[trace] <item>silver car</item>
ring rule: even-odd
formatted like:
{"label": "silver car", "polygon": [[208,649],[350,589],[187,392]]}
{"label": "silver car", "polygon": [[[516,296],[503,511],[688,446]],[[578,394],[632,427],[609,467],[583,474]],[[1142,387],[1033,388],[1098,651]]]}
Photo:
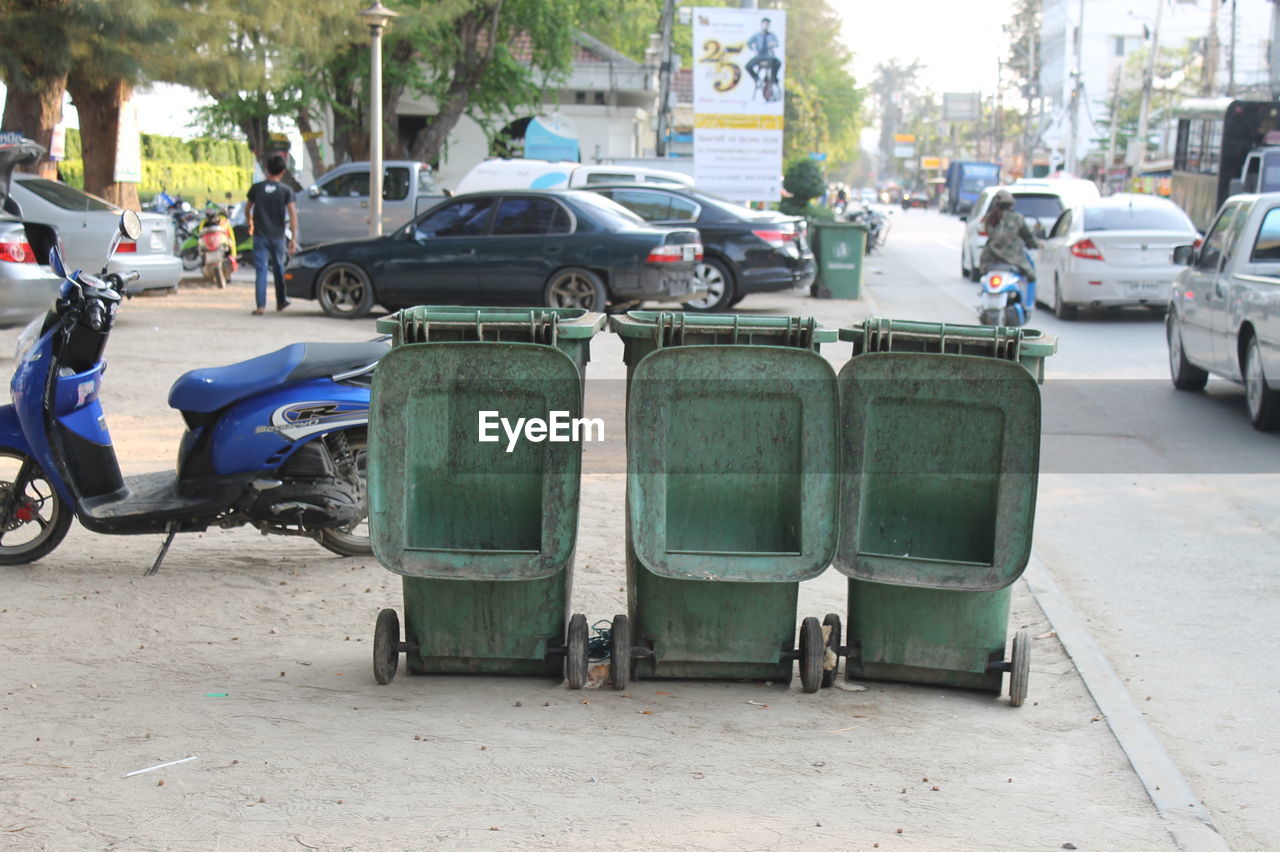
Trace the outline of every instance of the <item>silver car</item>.
{"label": "silver car", "polygon": [[[14,174],[11,189],[12,198],[20,205],[24,220],[54,227],[65,244],[67,266],[97,273],[105,253],[118,229],[121,209],[113,204],[63,183],[28,174]],[[124,241],[108,265],[108,271],[124,273],[135,269],[141,276],[129,286],[131,292],[157,288],[176,288],[182,275],[181,261],[173,252],[173,226],[170,217],[144,212],[141,216],[143,230],[138,242]]]}
{"label": "silver car", "polygon": [[24,325],[50,308],[59,290],[61,280],[47,265],[36,263],[36,254],[31,245],[22,222],[15,217],[0,212],[0,329]]}

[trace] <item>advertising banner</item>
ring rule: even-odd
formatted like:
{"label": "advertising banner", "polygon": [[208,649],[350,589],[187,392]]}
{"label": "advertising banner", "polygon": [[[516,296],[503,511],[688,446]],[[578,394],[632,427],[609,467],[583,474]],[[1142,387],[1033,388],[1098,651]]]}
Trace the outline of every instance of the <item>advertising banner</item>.
{"label": "advertising banner", "polygon": [[141,144],[137,105],[135,101],[129,100],[121,106],[119,119],[114,176],[115,182],[142,183],[142,167]]}
{"label": "advertising banner", "polygon": [[783,11],[698,7],[693,10],[694,128],[695,183],[702,189],[738,201],[777,201],[781,198],[786,16]]}

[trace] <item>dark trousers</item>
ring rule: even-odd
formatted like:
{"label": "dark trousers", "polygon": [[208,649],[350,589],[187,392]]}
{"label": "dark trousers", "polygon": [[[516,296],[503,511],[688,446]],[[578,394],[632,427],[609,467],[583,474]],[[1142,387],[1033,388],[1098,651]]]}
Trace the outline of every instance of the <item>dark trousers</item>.
{"label": "dark trousers", "polygon": [[276,302],[278,308],[288,304],[283,271],[286,260],[286,245],[285,238],[267,238],[255,233],[252,257],[256,271],[255,291],[256,305],[260,310],[266,307],[268,264],[270,263],[274,279]]}

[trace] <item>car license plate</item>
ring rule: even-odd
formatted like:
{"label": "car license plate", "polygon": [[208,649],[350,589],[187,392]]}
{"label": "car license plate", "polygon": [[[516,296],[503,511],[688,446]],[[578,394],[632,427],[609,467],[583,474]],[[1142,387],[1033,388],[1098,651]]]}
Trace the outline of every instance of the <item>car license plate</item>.
{"label": "car license plate", "polygon": [[153,230],[150,241],[151,252],[165,252],[167,248],[166,243],[166,233],[162,230]]}
{"label": "car license plate", "polygon": [[1147,297],[1159,295],[1162,289],[1170,286],[1164,282],[1152,281],[1141,281],[1139,282],[1125,282],[1126,291],[1128,295],[1138,297]]}
{"label": "car license plate", "polygon": [[695,258],[695,252],[693,244],[687,244],[682,247],[684,261],[693,261]]}

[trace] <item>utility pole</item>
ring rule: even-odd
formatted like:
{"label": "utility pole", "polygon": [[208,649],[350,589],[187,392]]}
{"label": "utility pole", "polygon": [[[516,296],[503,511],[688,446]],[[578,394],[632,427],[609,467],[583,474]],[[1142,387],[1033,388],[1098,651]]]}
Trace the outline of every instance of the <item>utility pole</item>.
{"label": "utility pole", "polygon": [[1165,0],[1157,0],[1156,12],[1152,34],[1152,41],[1144,72],[1143,84],[1138,121],[1137,138],[1137,157],[1134,168],[1135,173],[1142,168],[1146,160],[1150,102],[1152,93],[1155,63],[1159,48],[1159,37],[1162,11]]}
{"label": "utility pole", "polygon": [[667,143],[670,132],[670,106],[673,57],[673,36],[672,32],[675,10],[675,0],[665,0],[661,23],[661,56],[659,68],[659,96],[656,149],[657,157],[664,157],[668,156]]}
{"label": "utility pole", "polygon": [[1109,122],[1109,137],[1103,178],[1105,194],[1110,194],[1109,174],[1114,164],[1117,141],[1118,123],[1118,111],[1119,107],[1122,66],[1117,66],[1113,78],[1113,83]]}
{"label": "utility pole", "polygon": [[1082,53],[1085,0],[1079,0],[1079,20],[1075,30],[1074,47],[1074,69],[1072,75],[1072,83],[1069,144],[1065,160],[1065,171],[1074,175],[1078,167],[1078,143],[1080,128],[1080,104],[1082,97]]}
{"label": "utility pole", "polygon": [[1272,99],[1280,100],[1280,0],[1272,0],[1273,4],[1272,19],[1272,37],[1270,41],[1269,60],[1269,86]]}
{"label": "utility pole", "polygon": [[1220,46],[1218,31],[1219,2],[1215,0],[1210,5],[1210,24],[1207,38],[1202,77],[1201,94],[1206,97],[1210,97],[1215,94],[1216,84],[1216,77]]}
{"label": "utility pole", "polygon": [[1023,171],[1024,177],[1031,177],[1035,135],[1033,131],[1033,120],[1035,116],[1035,102],[1040,90],[1039,70],[1037,62],[1037,52],[1039,36],[1038,26],[1028,33],[1029,50],[1028,73],[1028,83],[1025,95],[1027,99],[1026,124],[1024,131],[1024,142]]}
{"label": "utility pole", "polygon": [[1227,94],[1232,97],[1235,93],[1235,66],[1237,35],[1237,4],[1236,0],[1231,0],[1231,20],[1230,24],[1231,30],[1230,36],[1228,60],[1228,77]]}

